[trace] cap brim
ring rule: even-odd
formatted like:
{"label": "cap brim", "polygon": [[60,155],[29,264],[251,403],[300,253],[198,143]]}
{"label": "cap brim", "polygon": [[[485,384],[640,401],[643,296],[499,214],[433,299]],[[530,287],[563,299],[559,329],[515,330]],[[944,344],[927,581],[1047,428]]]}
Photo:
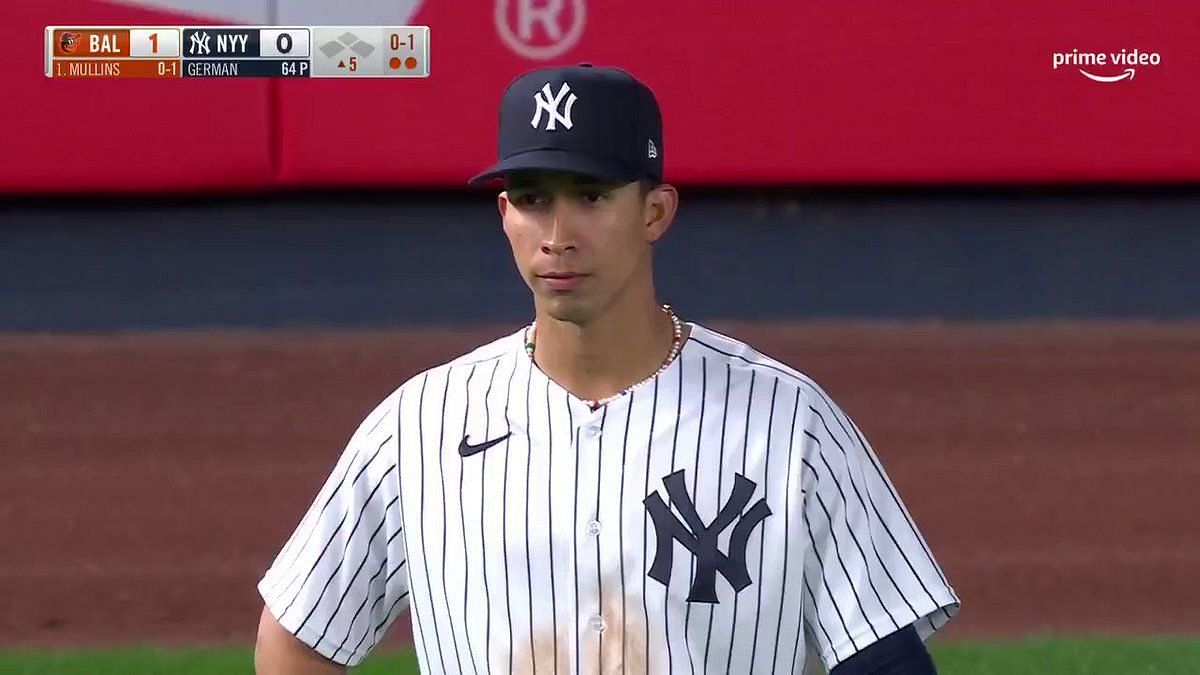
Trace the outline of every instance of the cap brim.
{"label": "cap brim", "polygon": [[612,159],[587,156],[560,150],[545,149],[528,151],[506,158],[474,177],[467,184],[471,186],[480,186],[514,172],[521,171],[559,171],[580,174],[608,181],[619,182],[630,182],[640,179],[638,175],[622,162]]}

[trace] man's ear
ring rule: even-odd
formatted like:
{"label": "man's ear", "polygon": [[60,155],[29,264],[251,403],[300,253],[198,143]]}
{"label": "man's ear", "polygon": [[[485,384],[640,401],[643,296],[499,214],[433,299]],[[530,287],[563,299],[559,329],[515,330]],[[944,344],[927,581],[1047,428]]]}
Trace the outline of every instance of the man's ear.
{"label": "man's ear", "polygon": [[673,222],[678,206],[679,200],[676,188],[668,184],[661,184],[650,191],[643,201],[643,215],[647,242],[653,244],[663,237]]}
{"label": "man's ear", "polygon": [[502,219],[505,216],[509,203],[506,190],[500,192],[497,197],[497,204],[499,213]]}

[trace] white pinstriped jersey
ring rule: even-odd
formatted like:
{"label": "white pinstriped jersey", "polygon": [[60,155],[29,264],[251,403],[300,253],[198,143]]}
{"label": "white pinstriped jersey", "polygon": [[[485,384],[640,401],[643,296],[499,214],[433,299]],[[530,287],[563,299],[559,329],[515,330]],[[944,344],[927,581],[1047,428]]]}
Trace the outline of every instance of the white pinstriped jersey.
{"label": "white pinstriped jersey", "polygon": [[925,638],[946,623],[959,608],[956,597],[860,430],[812,380],[732,339],[695,324],[677,359],[654,380],[594,411],[534,367],[523,350],[523,332],[508,336],[408,380],[364,419],[319,495],[258,586],[269,609],[282,625],[327,658],[350,666],[362,661],[406,605],[411,608],[417,655],[424,673],[802,673],[832,667],[869,644],[911,623]]}

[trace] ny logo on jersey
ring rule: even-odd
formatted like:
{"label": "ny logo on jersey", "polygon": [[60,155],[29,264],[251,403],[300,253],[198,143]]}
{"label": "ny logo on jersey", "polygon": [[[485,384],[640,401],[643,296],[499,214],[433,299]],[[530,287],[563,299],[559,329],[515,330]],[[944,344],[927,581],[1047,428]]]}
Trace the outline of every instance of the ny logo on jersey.
{"label": "ny logo on jersey", "polygon": [[[670,501],[685,521],[681,523],[656,491],[646,497],[643,502],[654,523],[657,541],[655,556],[647,576],[669,586],[673,560],[674,542],[678,541],[690,551],[696,560],[696,570],[687,601],[713,604],[719,602],[716,592],[716,573],[720,573],[737,593],[751,584],[746,561],[748,539],[755,528],[773,512],[762,497],[746,513],[741,513],[758,486],[741,474],[735,474],[733,492],[712,523],[704,525],[686,488],[684,470],[679,470],[662,479]],[[728,555],[718,550],[718,536],[736,521],[731,534]]]}
{"label": "ny logo on jersey", "polygon": [[[564,81],[556,96],[552,91],[548,81],[534,97],[536,106],[534,115],[531,121],[531,126],[536,129],[540,124],[543,111],[547,113],[546,131],[555,131],[557,123],[561,123],[568,130],[572,128],[573,124],[571,117],[572,108],[577,99],[576,95],[572,93],[568,84]],[[560,113],[559,108],[563,101],[566,96],[564,111]]]}

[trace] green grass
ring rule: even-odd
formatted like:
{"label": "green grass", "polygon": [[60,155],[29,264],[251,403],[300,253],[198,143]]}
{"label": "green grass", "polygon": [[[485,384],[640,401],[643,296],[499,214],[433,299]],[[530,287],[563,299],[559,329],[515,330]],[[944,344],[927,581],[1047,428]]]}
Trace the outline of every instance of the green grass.
{"label": "green grass", "polygon": [[[1200,673],[1200,638],[1103,638],[1069,639],[1047,638],[1015,642],[933,642],[931,647],[941,675],[1002,675],[1025,674],[1082,675],[1180,675]],[[248,650],[224,649],[194,650],[141,649],[60,651],[19,650],[0,651],[0,675],[209,675],[252,672],[252,656]],[[374,655],[364,666],[354,671],[355,675],[404,675],[417,673],[415,657],[407,653],[390,652]]]}
{"label": "green grass", "polygon": [[1200,673],[1200,638],[1086,639],[1056,639],[1046,638],[1012,643],[932,642],[930,646],[940,673],[948,675],[1007,675],[1011,674],[1098,675],[1192,675]]}

